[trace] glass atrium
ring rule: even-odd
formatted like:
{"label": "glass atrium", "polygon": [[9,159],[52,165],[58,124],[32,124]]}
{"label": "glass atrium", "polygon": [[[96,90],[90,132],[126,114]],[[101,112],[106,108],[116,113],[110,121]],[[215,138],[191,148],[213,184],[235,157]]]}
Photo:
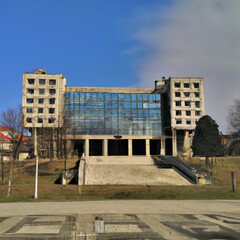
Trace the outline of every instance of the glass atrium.
{"label": "glass atrium", "polygon": [[66,111],[65,116],[66,130],[67,134],[74,135],[162,135],[161,122],[161,105],[160,107],[161,98],[160,94],[130,93],[118,93],[96,92],[66,92]]}

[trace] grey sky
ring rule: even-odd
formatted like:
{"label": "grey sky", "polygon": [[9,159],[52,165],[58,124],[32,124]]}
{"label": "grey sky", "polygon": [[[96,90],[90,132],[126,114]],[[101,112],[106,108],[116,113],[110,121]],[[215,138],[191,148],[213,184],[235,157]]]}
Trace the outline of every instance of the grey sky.
{"label": "grey sky", "polygon": [[172,76],[200,76],[205,78],[205,101],[206,113],[212,116],[220,126],[220,130],[227,131],[227,126],[226,119],[228,108],[236,98],[240,98],[240,0],[181,0],[172,5],[170,8],[162,9],[157,9],[151,12],[141,12],[134,21],[138,26],[138,30],[133,33],[132,38],[136,40],[138,44],[131,49],[134,51],[142,51],[143,55],[139,60],[139,67],[138,71],[139,81],[139,86],[152,86],[154,80],[159,79],[163,76],[167,77]]}

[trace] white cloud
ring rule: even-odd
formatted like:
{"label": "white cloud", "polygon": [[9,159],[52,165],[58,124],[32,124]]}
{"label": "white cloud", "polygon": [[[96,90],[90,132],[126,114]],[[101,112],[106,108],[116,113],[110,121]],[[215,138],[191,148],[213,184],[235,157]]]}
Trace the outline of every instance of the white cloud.
{"label": "white cloud", "polygon": [[169,8],[156,10],[152,12],[142,13],[136,20],[138,30],[133,33],[132,38],[136,40],[142,48],[142,56],[140,60],[138,75],[139,77],[139,86],[152,86],[154,80],[159,79],[163,76],[167,77],[172,76],[200,76],[205,78],[205,101],[206,113],[213,117],[220,126],[220,130],[226,130],[226,119],[228,108],[236,98],[240,98],[240,0],[183,0],[178,1]]}

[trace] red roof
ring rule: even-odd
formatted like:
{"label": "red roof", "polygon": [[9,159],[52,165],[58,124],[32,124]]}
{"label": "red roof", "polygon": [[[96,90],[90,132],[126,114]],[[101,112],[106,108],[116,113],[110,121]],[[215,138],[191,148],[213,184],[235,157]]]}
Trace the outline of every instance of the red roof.
{"label": "red roof", "polygon": [[11,137],[10,139],[9,137],[4,135],[5,134],[0,133],[0,141],[4,141],[2,140],[7,141],[11,141]]}
{"label": "red roof", "polygon": [[12,130],[8,127],[4,126],[0,126],[0,131],[10,131]]}

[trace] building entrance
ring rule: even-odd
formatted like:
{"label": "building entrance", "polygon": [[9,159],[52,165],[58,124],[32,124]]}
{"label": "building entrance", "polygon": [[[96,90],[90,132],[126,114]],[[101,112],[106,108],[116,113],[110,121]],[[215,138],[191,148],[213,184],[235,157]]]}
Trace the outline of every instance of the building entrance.
{"label": "building entrance", "polygon": [[103,140],[89,140],[89,155],[92,156],[102,156],[103,154]]}
{"label": "building entrance", "polygon": [[146,155],[146,140],[144,139],[133,139],[132,142],[132,152],[133,150],[132,154],[135,155]]}
{"label": "building entrance", "polygon": [[84,140],[74,140],[74,152],[75,154],[73,155],[78,155],[76,156],[81,157],[84,151]]}
{"label": "building entrance", "polygon": [[127,156],[128,154],[128,140],[108,140],[108,155],[111,156]]}

